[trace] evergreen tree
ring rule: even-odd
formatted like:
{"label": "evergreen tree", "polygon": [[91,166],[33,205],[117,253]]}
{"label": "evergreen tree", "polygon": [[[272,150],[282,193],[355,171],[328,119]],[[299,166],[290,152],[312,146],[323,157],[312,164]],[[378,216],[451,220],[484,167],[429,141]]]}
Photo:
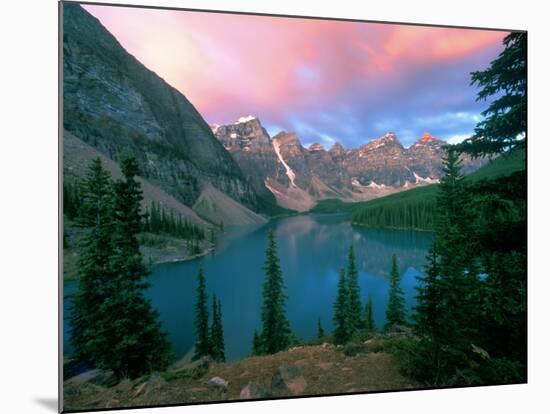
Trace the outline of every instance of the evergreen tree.
{"label": "evergreen tree", "polygon": [[440,317],[439,306],[442,301],[440,295],[438,257],[435,242],[427,255],[427,264],[425,268],[425,275],[417,277],[418,283],[416,288],[417,292],[414,320],[415,320],[415,330],[418,334],[427,336],[431,338],[439,338],[439,332],[438,325],[440,321]]}
{"label": "evergreen tree", "polygon": [[317,327],[317,336],[318,338],[322,338],[326,335],[325,334],[323,327],[322,327],[320,318],[318,318]]}
{"label": "evergreen tree", "polygon": [[211,354],[211,346],[208,326],[209,318],[207,304],[206,283],[204,273],[202,268],[200,268],[197,277],[196,303],[195,306],[195,321],[196,335],[195,352],[193,358],[195,360]]}
{"label": "evergreen tree", "polygon": [[360,289],[358,279],[358,273],[355,264],[355,256],[353,246],[350,245],[348,257],[347,280],[348,287],[347,288],[348,316],[352,335],[354,331],[359,330],[363,327],[362,314],[362,307],[360,297]]}
{"label": "evergreen tree", "polygon": [[213,295],[212,304],[212,323],[210,333],[211,355],[214,360],[220,362],[225,362],[225,347],[224,342],[223,327],[221,317],[221,302],[217,300],[215,295]]}
{"label": "evergreen tree", "polygon": [[99,317],[99,308],[106,298],[105,286],[114,276],[110,265],[114,249],[112,237],[114,225],[112,218],[113,200],[113,190],[109,174],[103,168],[98,157],[89,166],[86,177],[83,183],[82,205],[79,212],[78,223],[87,229],[79,246],[78,272],[79,270],[78,291],[72,296],[71,339],[77,358],[85,360],[96,361],[105,350],[98,337],[100,330],[98,323]]}
{"label": "evergreen tree", "polygon": [[252,352],[252,356],[256,356],[264,354],[261,338],[257,331],[255,329],[254,332],[253,339]]}
{"label": "evergreen tree", "polygon": [[441,180],[437,202],[436,234],[437,252],[440,258],[438,265],[440,276],[438,284],[438,293],[443,300],[439,307],[438,315],[440,332],[439,337],[442,344],[452,346],[458,349],[465,349],[470,346],[472,338],[479,326],[478,315],[480,307],[480,281],[478,277],[479,271],[476,260],[478,248],[472,225],[474,221],[471,212],[471,195],[466,186],[461,171],[462,164],[456,151],[451,146],[443,160],[443,167],[444,175]]}
{"label": "evergreen tree", "polygon": [[334,305],[334,313],[333,320],[335,328],[333,334],[335,344],[344,344],[350,339],[352,331],[351,321],[349,317],[348,284],[346,274],[344,269],[341,269],[339,275],[339,280],[336,299]]}
{"label": "evergreen tree", "polygon": [[504,38],[503,43],[505,48],[497,59],[493,61],[487,69],[471,73],[471,84],[481,88],[476,99],[485,101],[490,97],[496,97],[482,114],[485,118],[475,126],[475,134],[458,146],[459,150],[468,153],[474,157],[500,153],[518,146],[524,146],[526,140],[518,140],[518,136],[525,137],[527,122],[527,33],[513,32]]}
{"label": "evergreen tree", "polygon": [[376,330],[374,319],[373,308],[373,303],[372,296],[371,297],[370,294],[367,302],[365,306],[365,321],[364,325],[366,330],[370,332]]}
{"label": "evergreen tree", "polygon": [[392,257],[392,268],[390,274],[389,298],[386,313],[386,321],[385,328],[388,329],[395,325],[400,325],[405,324],[405,307],[404,292],[400,285],[401,277],[398,268],[395,253]]}
{"label": "evergreen tree", "polygon": [[277,249],[273,231],[269,230],[267,234],[268,243],[264,268],[266,275],[263,287],[262,326],[261,338],[262,342],[262,349],[265,353],[270,354],[278,352],[287,348],[290,343],[290,326],[285,313],[285,304],[286,296],[284,292],[285,287],[277,253]]}
{"label": "evergreen tree", "polygon": [[149,285],[146,279],[149,273],[143,262],[143,258],[139,249],[138,234],[141,230],[142,220],[140,209],[142,194],[140,184],[135,178],[138,173],[137,163],[133,157],[123,157],[120,162],[123,177],[114,183],[114,196],[113,209],[114,227],[113,236],[114,254],[111,261],[111,265],[114,275],[105,285],[108,295],[100,307],[101,311],[100,320],[102,338],[106,347],[104,355],[95,361],[99,366],[112,369],[118,377],[135,377],[151,371],[165,369],[172,356],[166,334],[162,331],[157,311],[153,309],[149,300],[145,298],[144,291]]}

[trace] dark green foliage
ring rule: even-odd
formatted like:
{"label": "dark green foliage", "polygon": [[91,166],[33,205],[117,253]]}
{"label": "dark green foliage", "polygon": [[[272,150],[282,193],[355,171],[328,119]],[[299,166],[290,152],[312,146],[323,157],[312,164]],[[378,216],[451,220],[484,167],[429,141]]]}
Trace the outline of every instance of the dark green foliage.
{"label": "dark green foliage", "polygon": [[124,157],[121,161],[122,178],[114,182],[114,193],[113,212],[114,222],[113,243],[115,247],[111,265],[115,274],[106,287],[109,291],[108,299],[101,305],[103,316],[100,322],[105,334],[107,349],[102,359],[102,364],[111,369],[120,377],[135,377],[154,370],[160,370],[166,367],[172,357],[166,335],[161,329],[157,311],[152,308],[149,300],[145,298],[143,291],[149,286],[146,280],[149,274],[145,266],[140,252],[137,236],[141,229],[140,203],[143,197],[139,182],[135,178],[138,172],[137,164],[132,157]]}
{"label": "dark green foliage", "polygon": [[79,212],[82,202],[82,197],[80,185],[78,181],[74,180],[72,181],[63,183],[63,211],[67,218],[73,220],[78,216]]}
{"label": "dark green foliage", "polygon": [[434,228],[435,204],[434,198],[414,198],[396,197],[392,202],[387,204],[382,207],[377,203],[367,204],[366,207],[358,209],[354,212],[352,220],[354,224],[358,224],[376,228],[382,227],[387,228],[406,228],[430,230]]}
{"label": "dark green foliage", "polygon": [[257,331],[255,329],[253,337],[252,354],[254,356],[262,355],[263,351],[263,348],[261,338]]}
{"label": "dark green foliage", "polygon": [[386,319],[385,328],[388,329],[395,325],[402,325],[406,323],[405,316],[405,307],[404,292],[400,285],[401,279],[397,264],[397,259],[394,253],[392,257],[392,266],[390,274],[389,287],[389,293],[388,304],[386,312]]}
{"label": "dark green foliage", "polygon": [[504,178],[483,179],[468,183],[460,175],[458,158],[451,151],[445,161],[446,174],[440,186],[435,244],[427,259],[426,275],[419,280],[414,330],[421,340],[399,350],[411,376],[431,385],[469,385],[520,382],[525,380],[527,324],[526,313],[526,203],[525,199],[526,179],[525,172],[515,172]]}
{"label": "dark green foliage", "polygon": [[323,327],[322,327],[320,318],[319,317],[317,324],[317,338],[321,338],[325,336],[325,333]]}
{"label": "dark green foliage", "polygon": [[353,212],[357,207],[362,205],[364,203],[358,202],[345,202],[339,199],[325,199],[323,200],[319,200],[317,204],[313,208],[309,210],[309,213],[320,214],[346,213]]}
{"label": "dark green foliage", "polygon": [[364,322],[362,314],[362,307],[360,299],[360,289],[358,279],[358,274],[355,263],[355,255],[353,246],[349,247],[347,273],[343,268],[340,272],[337,296],[334,305],[334,314],[333,319],[335,327],[334,332],[334,340],[336,344],[342,344],[347,342],[358,331],[364,328]]}
{"label": "dark green foliage", "polygon": [[525,140],[518,140],[518,136],[525,138],[527,122],[527,33],[513,32],[504,38],[503,43],[505,48],[498,58],[493,61],[487,69],[471,73],[471,84],[481,87],[477,97],[478,101],[494,97],[488,108],[482,112],[484,119],[476,125],[474,135],[459,145],[460,151],[466,152],[475,157],[504,152],[525,144]]}
{"label": "dark green foliage", "polygon": [[196,301],[195,308],[195,325],[196,333],[195,352],[193,358],[195,360],[207,355],[211,355],[211,347],[209,331],[209,318],[207,304],[206,283],[204,273],[202,268],[200,268],[197,277]]}
{"label": "dark green foliage", "polygon": [[342,351],[346,356],[351,357],[355,356],[359,354],[364,354],[368,353],[368,349],[367,346],[362,343],[354,342],[348,342],[350,343],[346,343],[342,349]]}
{"label": "dark green foliage", "polygon": [[201,250],[199,242],[195,239],[189,239],[191,240],[187,240],[187,249],[189,256],[193,256],[197,255],[201,253]]}
{"label": "dark green foliage", "polygon": [[365,310],[364,327],[367,332],[371,332],[376,330],[375,321],[374,323],[373,302],[372,297],[373,296],[369,295],[368,300],[365,306]]}
{"label": "dark green foliage", "polygon": [[349,317],[348,284],[345,270],[341,268],[339,275],[339,280],[336,300],[334,304],[334,314],[333,318],[334,326],[334,330],[333,335],[335,344],[344,344],[350,339],[352,332],[351,322]]}
{"label": "dark green foliage", "polygon": [[168,211],[157,202],[153,201],[151,204],[150,208],[146,208],[143,218],[143,231],[150,232],[156,234],[167,234],[176,237],[189,240],[195,240],[199,241],[205,239],[204,231],[203,229],[190,223],[187,218],[183,219],[180,213],[176,214],[172,209]]}
{"label": "dark green foliage", "polygon": [[277,254],[277,249],[274,235],[272,229],[267,232],[268,245],[266,251],[266,256],[264,270],[266,275],[262,291],[263,295],[262,315],[261,348],[261,353],[270,354],[278,352],[287,348],[290,344],[290,326],[285,313],[285,301],[286,299],[284,281]]}
{"label": "dark green foliage", "polygon": [[217,300],[215,295],[213,295],[212,302],[212,322],[210,332],[211,355],[214,361],[225,362],[225,349],[223,329],[222,321],[221,306],[221,302]]}
{"label": "dark green foliage", "polygon": [[80,211],[79,222],[86,227],[87,231],[79,247],[80,254],[78,263],[79,273],[78,289],[72,298],[71,339],[78,359],[95,361],[101,352],[99,341],[103,338],[97,338],[99,327],[96,322],[100,313],[99,306],[104,302],[107,295],[104,288],[114,276],[110,265],[114,250],[112,236],[114,227],[113,218],[113,194],[110,176],[102,167],[99,157],[91,163],[82,187],[82,207]]}
{"label": "dark green foliage", "polygon": [[79,290],[73,299],[72,340],[79,358],[90,360],[99,368],[113,370],[117,378],[129,377],[133,378],[148,372],[165,368],[171,357],[166,335],[160,328],[158,314],[143,295],[143,291],[148,285],[145,279],[148,275],[139,250],[137,235],[141,227],[140,204],[142,195],[139,183],[135,179],[137,168],[134,159],[126,158],[121,163],[123,178],[112,183],[108,174],[103,170],[99,158],[93,162],[83,186],[82,204],[78,216],[79,223],[88,229],[80,250],[80,270]]}
{"label": "dark green foliage", "polygon": [[352,245],[350,245],[348,256],[347,281],[348,286],[347,290],[348,310],[348,315],[352,332],[363,328],[362,313],[362,307],[360,297],[360,289],[358,279],[358,274],[355,263],[355,253]]}
{"label": "dark green foliage", "polygon": [[415,322],[415,331],[421,335],[425,335],[431,338],[435,338],[439,336],[439,331],[438,327],[439,319],[439,308],[441,301],[440,283],[437,252],[435,242],[427,255],[427,264],[425,268],[425,275],[417,277],[418,284],[416,288],[417,292],[414,318]]}

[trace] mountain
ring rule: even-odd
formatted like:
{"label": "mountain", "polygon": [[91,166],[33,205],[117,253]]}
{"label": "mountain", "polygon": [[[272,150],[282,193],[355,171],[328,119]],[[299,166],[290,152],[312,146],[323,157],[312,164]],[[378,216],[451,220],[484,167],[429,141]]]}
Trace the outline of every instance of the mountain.
{"label": "mountain", "polygon": [[[114,179],[118,179],[122,177],[120,166],[114,161],[102,154],[96,149],[76,137],[68,131],[63,131],[63,168],[64,182],[67,183],[84,179],[86,175],[88,167],[94,159],[100,158],[103,167]],[[143,193],[142,208],[149,207],[153,201],[159,204],[168,211],[172,210],[177,214],[181,214],[182,218],[187,220],[191,223],[207,230],[211,225],[200,217],[190,207],[186,206],[165,191],[146,180],[141,177],[136,178],[140,182]]]}
{"label": "mountain", "polygon": [[124,50],[117,40],[92,16],[77,4],[63,3],[63,128],[115,162],[123,152],[133,154],[139,163],[140,176],[172,196],[184,205],[193,206],[200,198],[202,193],[213,187],[250,209],[257,211],[261,203],[253,187],[245,177],[237,162],[214,136],[209,126],[190,102],[178,91]]}
{"label": "mountain", "polygon": [[[405,148],[392,131],[355,149],[347,149],[337,142],[327,151],[319,142],[305,148],[296,134],[291,132],[281,132],[271,138],[258,118],[246,116],[229,125],[211,125],[212,131],[237,162],[259,195],[269,191],[276,199],[278,204],[288,209],[303,211],[311,209],[319,200],[336,199],[355,201],[377,198],[418,186],[437,183],[442,174],[442,160],[445,142],[425,132],[412,147]],[[465,174],[474,171],[487,161],[463,157]]]}
{"label": "mountain", "polygon": [[345,175],[345,171],[338,167],[328,152],[318,144],[307,149],[303,147],[299,139],[295,134],[282,132],[271,138],[259,120],[251,115],[241,118],[232,124],[226,125],[211,125],[212,131],[225,148],[234,158],[257,193],[264,198],[273,197],[279,205],[285,208],[300,211],[304,211],[313,207],[318,199],[341,197],[346,197],[341,191],[349,181]]}

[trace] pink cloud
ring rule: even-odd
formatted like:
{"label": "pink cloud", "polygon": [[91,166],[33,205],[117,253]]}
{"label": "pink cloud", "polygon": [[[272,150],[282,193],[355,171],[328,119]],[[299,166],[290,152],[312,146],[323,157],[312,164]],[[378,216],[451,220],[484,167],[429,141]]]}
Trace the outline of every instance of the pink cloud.
{"label": "pink cloud", "polygon": [[428,68],[440,67],[480,53],[499,44],[506,33],[490,31],[318,20],[131,8],[88,5],[86,9],[100,20],[125,48],[146,66],[158,74],[188,97],[209,122],[230,122],[242,114],[253,113],[274,123],[283,123],[286,114],[336,104],[353,105],[340,97],[369,92],[368,88],[378,90],[384,85],[403,85],[411,75]]}

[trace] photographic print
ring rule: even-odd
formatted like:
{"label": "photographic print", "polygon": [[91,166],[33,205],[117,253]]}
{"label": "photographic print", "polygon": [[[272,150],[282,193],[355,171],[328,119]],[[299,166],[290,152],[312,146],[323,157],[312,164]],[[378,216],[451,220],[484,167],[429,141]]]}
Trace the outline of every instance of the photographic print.
{"label": "photographic print", "polygon": [[62,193],[61,330],[61,396],[63,412],[267,399],[523,383],[527,381],[527,32],[520,31],[68,2],[60,2],[60,133]]}

